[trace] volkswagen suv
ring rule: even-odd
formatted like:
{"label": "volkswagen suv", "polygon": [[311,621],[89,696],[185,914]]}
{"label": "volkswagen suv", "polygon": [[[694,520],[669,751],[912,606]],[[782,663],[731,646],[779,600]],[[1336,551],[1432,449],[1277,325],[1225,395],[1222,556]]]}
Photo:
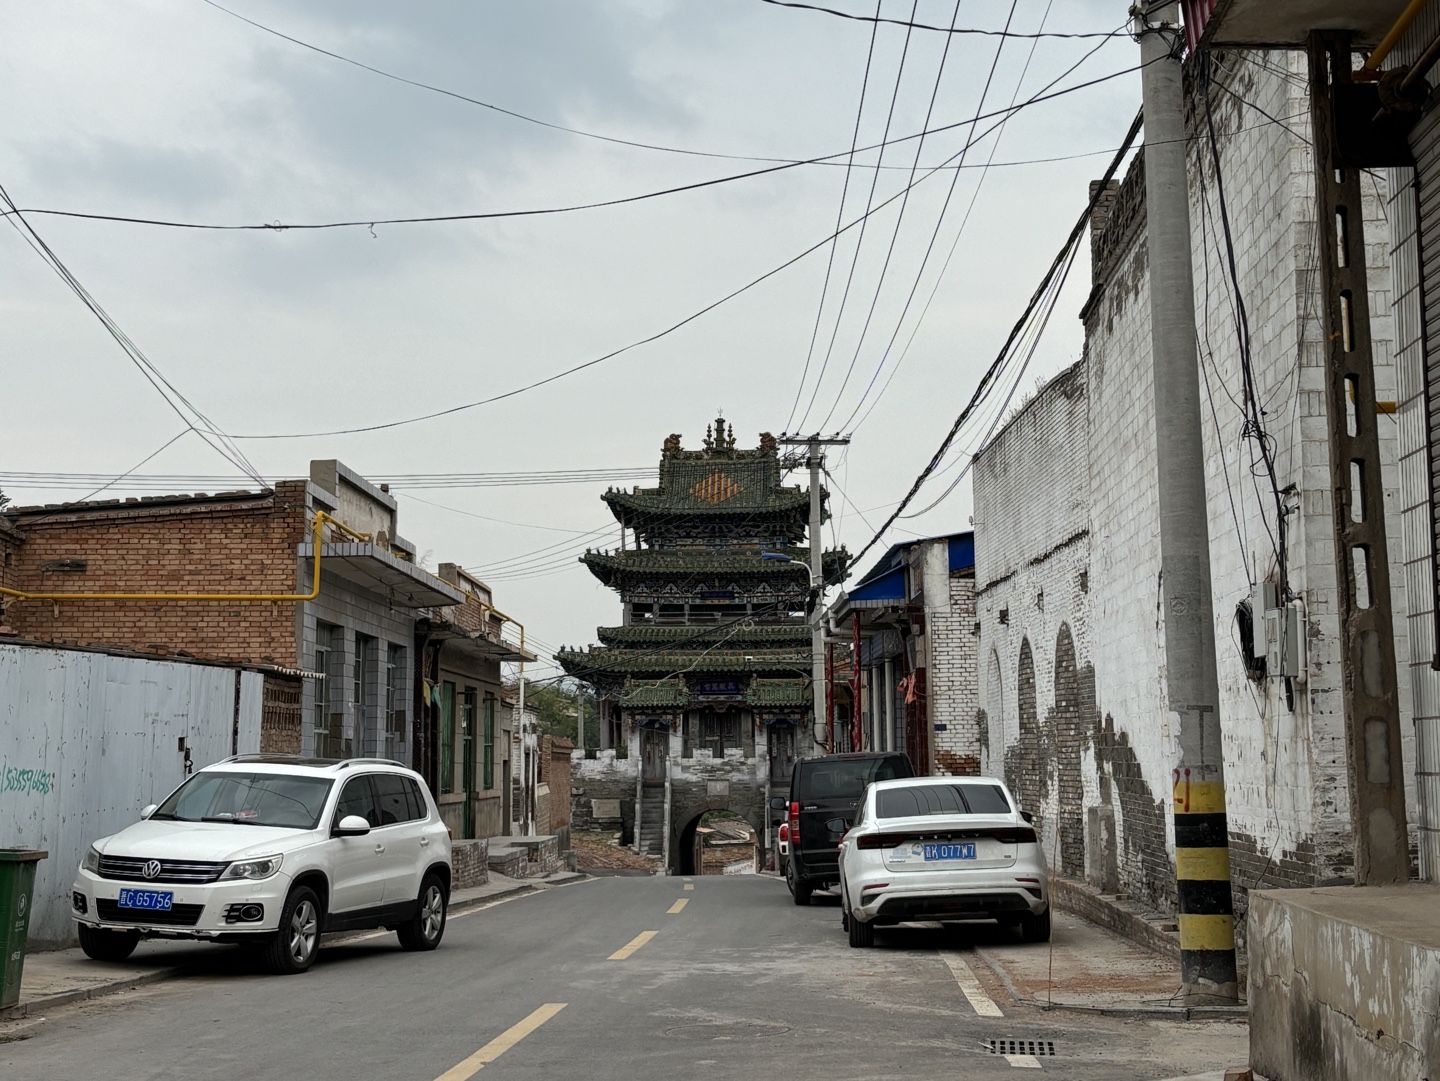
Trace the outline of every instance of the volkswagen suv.
{"label": "volkswagen suv", "polygon": [[271,970],[284,974],[303,972],[313,964],[322,932],[381,927],[395,930],[406,950],[433,950],[444,932],[451,879],[451,838],[421,777],[396,762],[376,759],[326,760],[277,755],[237,756],[199,770],[159,804],[144,808],[139,822],[94,843],[84,857],[72,890],[72,907],[83,951],[94,960],[118,961],[128,957],[142,937],[184,938],[255,946]]}

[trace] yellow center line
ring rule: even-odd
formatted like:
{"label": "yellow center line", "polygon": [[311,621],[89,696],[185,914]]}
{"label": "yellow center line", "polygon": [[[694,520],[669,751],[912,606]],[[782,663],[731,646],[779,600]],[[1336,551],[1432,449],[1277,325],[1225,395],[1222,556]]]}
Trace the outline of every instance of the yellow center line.
{"label": "yellow center line", "polygon": [[682,886],[684,891],[693,891],[695,885],[688,883]]}
{"label": "yellow center line", "polygon": [[524,1019],[493,1039],[473,1054],[440,1076],[436,1081],[465,1081],[519,1042],[565,1008],[567,1003],[547,1003],[534,1011]]}
{"label": "yellow center line", "polygon": [[688,899],[679,899],[667,910],[667,914],[677,914],[681,912],[688,903]]}
{"label": "yellow center line", "polygon": [[[623,960],[628,958],[657,935],[658,931],[646,931],[638,935],[625,946],[609,956],[608,960]],[[449,1081],[449,1079],[441,1079],[441,1081]]]}

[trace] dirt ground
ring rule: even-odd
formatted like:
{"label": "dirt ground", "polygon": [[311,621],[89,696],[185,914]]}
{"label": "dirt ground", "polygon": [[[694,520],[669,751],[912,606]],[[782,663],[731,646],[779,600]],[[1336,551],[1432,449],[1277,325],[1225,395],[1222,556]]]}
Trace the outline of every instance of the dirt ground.
{"label": "dirt ground", "polygon": [[619,847],[616,833],[603,831],[572,831],[571,842],[579,870],[594,869],[614,869],[659,872],[659,861],[639,855],[630,849]]}

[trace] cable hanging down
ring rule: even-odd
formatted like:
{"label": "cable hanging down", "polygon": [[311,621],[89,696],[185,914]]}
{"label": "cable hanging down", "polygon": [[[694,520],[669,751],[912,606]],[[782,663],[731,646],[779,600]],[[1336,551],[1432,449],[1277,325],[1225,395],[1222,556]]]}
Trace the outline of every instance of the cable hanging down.
{"label": "cable hanging down", "polygon": [[961,428],[983,401],[1012,354],[1011,349],[1028,324],[1031,315],[1040,303],[1052,281],[1060,272],[1089,225],[1090,217],[1099,200],[1116,173],[1142,127],[1143,114],[1137,112],[1119,152],[1114,157],[1099,182],[1095,185],[1084,209],[1001,348],[995,360],[983,375],[973,395],[956,419],[930,461],[915,479],[907,493],[879,529],[851,560],[852,566],[880,541],[884,534],[905,511],[916,495],[944,458]]}

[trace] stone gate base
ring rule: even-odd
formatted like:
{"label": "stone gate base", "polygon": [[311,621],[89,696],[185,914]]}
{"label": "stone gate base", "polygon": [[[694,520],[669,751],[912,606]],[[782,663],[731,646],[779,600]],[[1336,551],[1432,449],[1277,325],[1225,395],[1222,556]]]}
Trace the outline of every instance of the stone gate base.
{"label": "stone gate base", "polygon": [[1251,1067],[1273,1081],[1421,1081],[1440,1078],[1440,888],[1429,884],[1384,888],[1339,887],[1251,892],[1249,915],[1249,982]]}

